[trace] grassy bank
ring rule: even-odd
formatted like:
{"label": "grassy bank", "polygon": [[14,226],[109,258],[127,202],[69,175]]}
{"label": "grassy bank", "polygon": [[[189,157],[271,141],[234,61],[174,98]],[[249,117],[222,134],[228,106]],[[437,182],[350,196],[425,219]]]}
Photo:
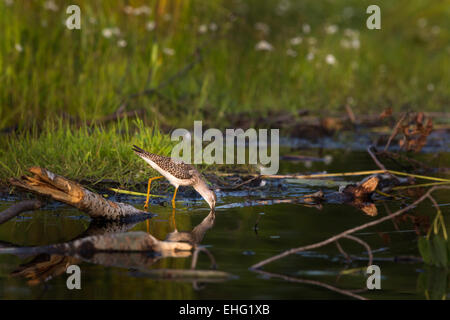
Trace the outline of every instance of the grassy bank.
{"label": "grassy bank", "polygon": [[156,175],[155,171],[150,169],[143,161],[133,153],[130,147],[134,144],[141,146],[148,151],[163,155],[170,155],[172,144],[168,135],[161,134],[156,127],[145,127],[141,121],[129,121],[125,119],[105,128],[94,126],[83,126],[79,130],[62,123],[45,125],[46,129],[39,133],[35,130],[5,139],[0,146],[0,179],[3,183],[7,178],[14,177],[27,173],[27,168],[34,166],[42,166],[55,173],[60,174],[71,179],[88,180],[94,184],[100,179],[111,179],[124,185],[130,182],[144,182],[149,176]]}
{"label": "grassy bank", "polygon": [[[379,111],[383,108],[441,111],[448,108],[449,58],[449,9],[445,1],[402,0],[396,1],[291,1],[287,0],[211,1],[190,0],[156,1],[124,0],[102,1],[77,1],[81,8],[81,30],[68,30],[62,22],[69,16],[64,11],[71,1],[43,1],[0,1],[0,128],[30,126],[35,121],[65,117],[79,121],[99,119],[114,112],[123,104],[126,110],[142,109],[144,122],[149,123],[156,119],[163,125],[189,127],[194,119],[201,119],[213,125],[222,124],[226,114],[245,110],[255,111],[308,109],[320,114],[325,109],[329,112],[344,110],[344,104],[350,104],[356,112]],[[381,5],[382,30],[366,29],[366,9],[369,4]],[[159,88],[147,94],[133,95],[149,88]],[[198,48],[200,56],[193,55]]]}
{"label": "grassy bank", "polygon": [[[64,24],[67,6],[73,4],[70,0],[0,1],[0,179],[21,175],[28,166],[39,165],[73,179],[111,179],[121,182],[146,179],[148,173],[130,150],[132,143],[161,154],[170,154],[170,138],[156,130],[155,122],[167,132],[177,127],[192,128],[193,120],[202,120],[205,126],[226,128],[230,114],[238,117],[242,111],[260,116],[269,111],[293,111],[306,109],[317,116],[345,111],[345,105],[350,105],[356,114],[379,113],[388,106],[398,110],[446,111],[449,104],[448,84],[450,80],[449,39],[449,8],[444,1],[405,0],[391,1],[363,1],[223,0],[95,1],[81,0],[77,2],[81,9],[81,30],[69,30]],[[366,29],[366,7],[375,3],[381,7],[382,30]],[[103,123],[118,111],[138,112],[140,120],[134,123],[126,120]]]}

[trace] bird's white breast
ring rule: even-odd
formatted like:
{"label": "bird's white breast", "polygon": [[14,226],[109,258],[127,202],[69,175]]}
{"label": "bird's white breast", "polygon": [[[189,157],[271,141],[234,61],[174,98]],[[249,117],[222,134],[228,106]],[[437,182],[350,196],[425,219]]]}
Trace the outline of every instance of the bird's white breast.
{"label": "bird's white breast", "polygon": [[143,157],[143,158],[151,167],[157,171],[167,179],[171,184],[177,188],[181,185],[187,185],[187,184],[185,180],[179,179],[174,176],[168,172],[164,170],[151,160]]}

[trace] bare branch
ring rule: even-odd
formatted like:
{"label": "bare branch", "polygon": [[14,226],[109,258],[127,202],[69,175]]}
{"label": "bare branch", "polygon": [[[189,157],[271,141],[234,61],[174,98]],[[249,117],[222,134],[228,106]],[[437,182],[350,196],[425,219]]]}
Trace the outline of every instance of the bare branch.
{"label": "bare branch", "polygon": [[291,282],[314,285],[322,287],[327,289],[338,293],[341,294],[352,297],[359,300],[367,300],[367,299],[361,296],[346,290],[335,287],[319,281],[303,279],[296,278],[280,274],[278,274],[261,270],[252,270],[254,271],[261,274],[271,277],[281,278],[282,279]]}
{"label": "bare branch", "polygon": [[287,250],[277,255],[264,260],[250,267],[250,270],[260,268],[265,265],[272,262],[295,253],[309,250],[321,247],[333,242],[339,239],[349,235],[353,233],[379,224],[383,222],[391,219],[402,214],[407,211],[415,207],[425,199],[433,192],[437,190],[444,189],[450,189],[450,187],[442,186],[435,186],[430,189],[423,195],[418,199],[408,206],[397,211],[396,212],[378,219],[370,222],[347,230],[329,238],[323,241],[313,244]]}
{"label": "bare branch", "polygon": [[384,151],[387,151],[390,145],[392,140],[397,134],[401,124],[407,115],[409,113],[404,113],[399,120],[394,128],[392,133],[388,140],[387,144],[385,146]]}
{"label": "bare branch", "polygon": [[348,235],[344,236],[343,237],[354,241],[359,243],[360,244],[365,247],[369,257],[369,262],[368,264],[369,266],[372,265],[373,260],[373,256],[372,251],[369,245],[364,241],[354,236]]}

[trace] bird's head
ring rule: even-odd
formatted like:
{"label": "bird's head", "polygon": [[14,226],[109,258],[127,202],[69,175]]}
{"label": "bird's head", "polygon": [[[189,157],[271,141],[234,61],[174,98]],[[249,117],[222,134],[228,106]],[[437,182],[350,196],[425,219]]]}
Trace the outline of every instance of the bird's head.
{"label": "bird's head", "polygon": [[209,188],[203,180],[199,179],[198,178],[198,182],[194,185],[194,189],[198,192],[200,193],[200,194],[209,205],[212,210],[216,209],[215,208],[216,203],[217,199],[215,192]]}

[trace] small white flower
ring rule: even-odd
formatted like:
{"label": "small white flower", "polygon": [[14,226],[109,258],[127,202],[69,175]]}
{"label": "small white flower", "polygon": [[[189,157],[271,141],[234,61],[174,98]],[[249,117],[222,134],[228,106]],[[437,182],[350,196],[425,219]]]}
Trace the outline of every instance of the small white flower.
{"label": "small white flower", "polygon": [[290,44],[294,46],[301,44],[303,40],[302,37],[298,36],[296,37],[295,37],[290,40]]}
{"label": "small white flower", "polygon": [[23,51],[23,48],[21,44],[17,43],[16,42],[15,47],[16,51],[21,52]]}
{"label": "small white flower", "polygon": [[261,32],[266,35],[270,33],[270,28],[267,24],[262,22],[259,22],[255,24],[255,29]]}
{"label": "small white flower", "polygon": [[344,35],[350,38],[354,38],[359,37],[359,31],[357,30],[349,29],[345,29],[344,31]]}
{"label": "small white flower", "polygon": [[47,10],[54,11],[58,11],[59,8],[53,0],[49,0],[45,2],[44,3],[44,8]]}
{"label": "small white flower", "polygon": [[427,85],[427,90],[431,92],[432,90],[433,92],[435,88],[434,84],[430,83]]}
{"label": "small white flower", "polygon": [[278,5],[276,11],[277,9],[277,13],[280,15],[284,14],[287,10],[288,11],[291,5],[291,3],[287,0],[282,0]]}
{"label": "small white flower", "polygon": [[124,48],[122,47],[126,47],[127,45],[127,44],[126,40],[122,39],[120,39],[117,43],[118,46]]}
{"label": "small white flower", "polygon": [[427,19],[423,18],[421,18],[417,21],[417,25],[421,28],[425,28],[427,25]]}
{"label": "small white flower", "polygon": [[295,57],[297,56],[297,52],[294,50],[290,48],[288,49],[287,49],[286,53],[288,56]]}
{"label": "small white flower", "polygon": [[129,15],[133,14],[134,10],[135,9],[131,6],[125,6],[123,10],[124,10],[125,13]]}
{"label": "small white flower", "polygon": [[200,34],[203,34],[207,32],[208,28],[206,24],[203,24],[199,26],[198,31]]}
{"label": "small white flower", "polygon": [[352,39],[351,43],[351,47],[354,49],[359,49],[360,47],[360,40],[357,38],[353,39]]}
{"label": "small white flower", "polygon": [[311,32],[311,28],[309,24],[303,24],[302,28],[303,32],[303,33],[307,34]]}
{"label": "small white flower", "polygon": [[215,23],[210,23],[209,27],[210,31],[211,31],[215,32],[218,28],[217,24]]}
{"label": "small white flower", "polygon": [[332,54],[328,54],[325,59],[326,63],[331,65],[335,65],[336,63],[336,59]]}
{"label": "small white flower", "polygon": [[128,15],[133,15],[137,16],[142,15],[150,15],[151,13],[151,8],[147,6],[143,6],[135,8],[131,6],[125,6],[123,10]]}
{"label": "small white flower", "polygon": [[150,7],[143,5],[145,6],[143,6],[136,8],[134,14],[137,15],[150,15],[152,11]]}
{"label": "small white flower", "polygon": [[335,34],[338,30],[338,26],[336,25],[329,25],[325,27],[325,32],[328,34]]}
{"label": "small white flower", "polygon": [[116,36],[120,35],[120,29],[116,27],[112,28],[106,28],[102,30],[102,33],[105,38],[110,38],[114,35]]}
{"label": "small white flower", "polygon": [[313,60],[315,56],[314,52],[309,52],[306,57],[306,58],[308,61],[312,61]]}
{"label": "small white flower", "polygon": [[112,37],[113,34],[112,33],[111,29],[107,28],[106,28],[102,30],[102,34],[105,38],[109,38]]}
{"label": "small white flower", "polygon": [[163,53],[167,55],[172,56],[175,54],[175,50],[171,48],[167,48],[167,47],[163,49]]}
{"label": "small white flower", "polygon": [[146,25],[146,29],[149,31],[153,31],[154,30],[156,25],[154,21],[149,21]]}
{"label": "small white flower", "polygon": [[433,26],[431,29],[431,33],[434,35],[436,35],[440,33],[440,27],[438,26]]}
{"label": "small white flower", "polygon": [[273,46],[271,44],[264,40],[262,40],[256,44],[255,49],[258,51],[271,51],[273,50]]}

